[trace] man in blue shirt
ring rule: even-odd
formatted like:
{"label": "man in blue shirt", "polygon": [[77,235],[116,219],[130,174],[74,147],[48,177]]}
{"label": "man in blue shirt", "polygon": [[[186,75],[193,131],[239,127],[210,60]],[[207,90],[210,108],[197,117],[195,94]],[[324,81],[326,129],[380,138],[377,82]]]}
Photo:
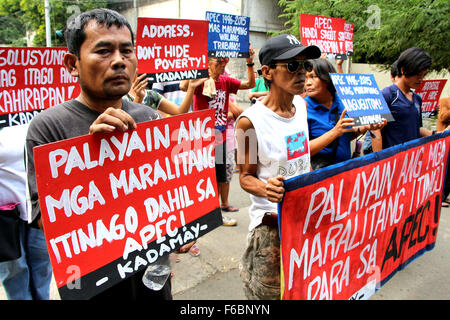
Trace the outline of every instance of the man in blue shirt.
{"label": "man in blue shirt", "polygon": [[430,69],[432,60],[428,53],[422,49],[417,47],[413,47],[404,51],[396,62],[397,64],[398,77],[395,83],[383,89],[382,93],[393,116],[395,121],[389,123],[381,130],[374,131],[376,138],[372,138],[372,147],[374,152],[418,138],[431,135],[432,131],[422,127],[422,119],[421,112],[422,100],[419,95],[415,94],[411,89],[416,89],[421,83],[423,79]]}

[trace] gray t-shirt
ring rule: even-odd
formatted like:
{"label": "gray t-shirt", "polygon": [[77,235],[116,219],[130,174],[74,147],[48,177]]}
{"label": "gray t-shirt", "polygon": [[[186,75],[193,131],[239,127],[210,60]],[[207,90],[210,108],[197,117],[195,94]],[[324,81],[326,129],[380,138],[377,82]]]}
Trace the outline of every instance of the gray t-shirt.
{"label": "gray t-shirt", "polygon": [[[89,129],[91,125],[98,117],[100,113],[90,109],[86,106],[76,100],[70,100],[59,105],[45,110],[36,116],[30,123],[26,139],[26,158],[29,200],[31,203],[31,220],[33,221],[40,213],[35,173],[34,163],[33,148],[36,146],[89,134]],[[124,100],[122,100],[122,110],[130,114],[136,123],[152,120],[159,119],[160,115],[155,111],[147,106]]]}

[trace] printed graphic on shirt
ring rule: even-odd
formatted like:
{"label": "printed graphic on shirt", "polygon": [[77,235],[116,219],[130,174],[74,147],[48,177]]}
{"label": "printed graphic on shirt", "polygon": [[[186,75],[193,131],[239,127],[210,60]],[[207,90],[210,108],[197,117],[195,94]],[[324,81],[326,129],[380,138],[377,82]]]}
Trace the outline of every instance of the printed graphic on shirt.
{"label": "printed graphic on shirt", "polygon": [[302,131],[295,134],[288,136],[285,137],[287,149],[287,161],[298,158],[308,153],[309,151],[307,138],[304,131]]}
{"label": "printed graphic on shirt", "polygon": [[209,108],[214,109],[215,109],[215,128],[219,127],[224,126],[224,129],[227,123],[227,114],[225,111],[225,103],[226,95],[225,91],[219,89],[217,92],[216,97],[210,101],[209,102]]}
{"label": "printed graphic on shirt", "polygon": [[278,170],[278,174],[284,176],[285,178],[289,178],[307,172],[309,172],[310,163],[304,158],[300,158],[298,159],[293,161],[287,162],[285,166],[279,166]]}

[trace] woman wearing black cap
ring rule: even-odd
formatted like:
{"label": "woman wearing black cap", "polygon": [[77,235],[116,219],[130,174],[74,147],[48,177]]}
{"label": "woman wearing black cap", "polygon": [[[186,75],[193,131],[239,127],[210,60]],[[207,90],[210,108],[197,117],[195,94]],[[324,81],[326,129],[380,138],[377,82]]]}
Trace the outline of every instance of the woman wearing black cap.
{"label": "woman wearing black cap", "polygon": [[306,104],[300,95],[303,91],[306,71],[310,71],[313,66],[306,60],[320,57],[320,49],[315,46],[304,47],[294,36],[285,34],[270,39],[262,46],[259,55],[264,79],[270,89],[270,93],[263,99],[244,111],[238,120],[236,130],[238,145],[238,163],[240,167],[240,183],[242,188],[250,193],[252,204],[249,210],[250,219],[248,244],[241,261],[240,268],[245,293],[248,299],[280,299],[280,245],[277,218],[277,204],[284,194],[283,179],[294,177],[310,171],[310,160],[306,114]]}

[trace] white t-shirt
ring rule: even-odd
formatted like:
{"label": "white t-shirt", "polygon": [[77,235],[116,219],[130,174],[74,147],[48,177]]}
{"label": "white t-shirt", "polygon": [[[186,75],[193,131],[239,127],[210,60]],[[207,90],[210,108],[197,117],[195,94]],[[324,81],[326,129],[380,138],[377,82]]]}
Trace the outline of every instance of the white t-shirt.
{"label": "white t-shirt", "polygon": [[18,126],[6,127],[0,130],[0,206],[20,202],[19,209],[21,219],[27,221],[26,200],[26,177],[24,161],[24,152],[25,142],[28,125],[22,125]]}
{"label": "white t-shirt", "polygon": [[[244,111],[240,117],[246,117],[251,121],[256,131],[257,143],[257,147],[254,142],[250,141],[251,152],[257,152],[257,178],[265,183],[270,178],[281,174],[287,179],[306,173],[310,171],[310,157],[306,111],[306,102],[299,96],[295,96],[293,101],[296,111],[294,116],[290,118],[285,118],[278,115],[258,101],[252,106]],[[271,202],[264,197],[249,195],[252,202],[249,210],[250,220],[249,230],[251,231],[261,223],[263,217],[266,212],[277,212],[277,203]],[[250,160],[255,159],[254,155],[250,154]]]}

